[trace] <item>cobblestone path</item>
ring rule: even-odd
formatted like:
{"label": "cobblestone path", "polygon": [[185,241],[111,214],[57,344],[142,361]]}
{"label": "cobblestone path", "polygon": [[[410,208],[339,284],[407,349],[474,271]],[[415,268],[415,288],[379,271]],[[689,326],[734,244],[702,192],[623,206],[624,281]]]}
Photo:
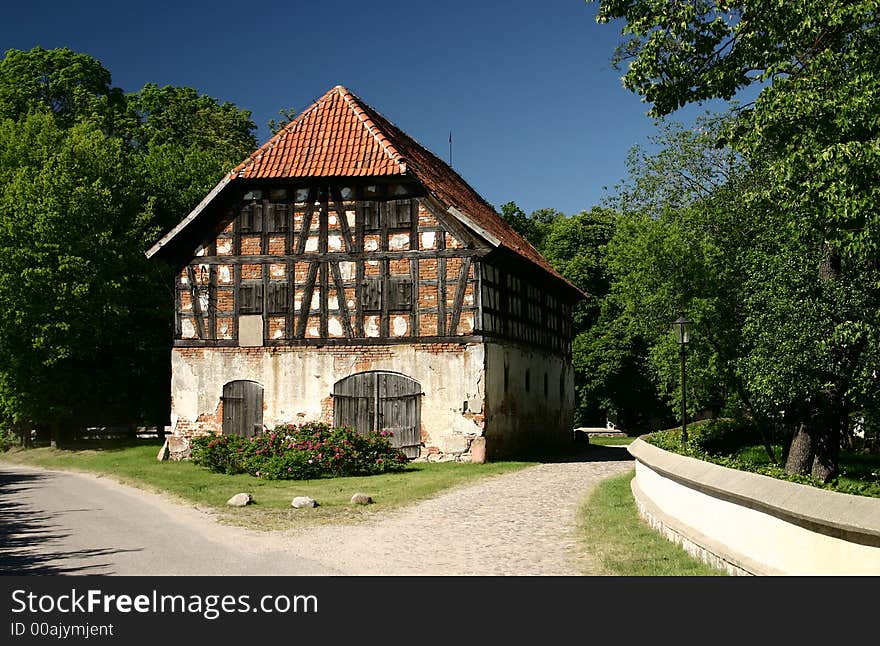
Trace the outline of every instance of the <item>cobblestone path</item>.
{"label": "cobblestone path", "polygon": [[329,525],[285,532],[286,548],[298,556],[318,562],[341,574],[362,575],[564,575],[601,574],[589,555],[577,544],[574,534],[577,507],[599,481],[634,467],[626,447],[609,447],[593,453],[595,460],[542,464],[509,474],[491,477],[474,484],[454,489],[438,496],[355,525]]}

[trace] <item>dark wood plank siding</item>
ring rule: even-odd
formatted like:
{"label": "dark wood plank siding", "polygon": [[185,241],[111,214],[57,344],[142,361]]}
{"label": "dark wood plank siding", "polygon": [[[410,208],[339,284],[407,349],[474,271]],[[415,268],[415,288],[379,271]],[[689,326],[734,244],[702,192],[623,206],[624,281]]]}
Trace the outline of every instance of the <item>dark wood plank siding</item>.
{"label": "dark wood plank siding", "polygon": [[366,372],[352,375],[336,383],[333,390],[334,408],[334,424],[338,426],[349,426],[364,434],[373,431],[387,431],[392,433],[392,444],[403,451],[410,458],[418,457],[421,443],[420,422],[421,387],[417,382],[403,375],[387,372]]}
{"label": "dark wood plank siding", "polygon": [[251,437],[262,432],[263,428],[263,388],[260,384],[250,381],[233,381],[224,385],[222,398],[223,410],[222,431],[224,435],[237,435],[247,437]]}

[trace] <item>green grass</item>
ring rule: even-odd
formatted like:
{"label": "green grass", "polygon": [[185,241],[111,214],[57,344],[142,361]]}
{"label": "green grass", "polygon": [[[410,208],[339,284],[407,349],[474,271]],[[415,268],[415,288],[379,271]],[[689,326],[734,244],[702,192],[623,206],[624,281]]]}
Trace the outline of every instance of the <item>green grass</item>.
{"label": "green grass", "polygon": [[600,446],[612,446],[629,445],[638,437],[610,437],[594,436],[589,439],[589,444]]}
{"label": "green grass", "polygon": [[726,572],[711,567],[692,557],[680,547],[663,537],[640,518],[630,489],[630,483],[634,475],[634,470],[605,480],[599,484],[578,511],[578,528],[584,551],[594,555],[604,574],[626,576],[724,576]]}
{"label": "green grass", "polygon": [[[228,475],[214,473],[188,462],[159,462],[155,459],[160,446],[155,441],[149,442],[123,442],[99,448],[57,450],[46,448],[24,450],[14,449],[0,456],[3,461],[54,469],[84,471],[104,475],[126,484],[169,495],[184,502],[213,510],[222,521],[258,529],[280,529],[321,523],[360,520],[378,512],[427,498],[442,490],[488,476],[512,472],[535,463],[526,461],[511,461],[482,464],[448,463],[411,463],[406,471],[372,476],[329,478],[305,481],[272,481],[258,479],[246,474]],[[250,492],[254,502],[246,508],[231,508],[224,505],[229,498],[239,492]],[[289,504],[295,496],[310,496],[319,502],[319,508],[294,510]],[[364,492],[373,498],[374,504],[366,506],[350,505],[350,497],[356,492]]]}

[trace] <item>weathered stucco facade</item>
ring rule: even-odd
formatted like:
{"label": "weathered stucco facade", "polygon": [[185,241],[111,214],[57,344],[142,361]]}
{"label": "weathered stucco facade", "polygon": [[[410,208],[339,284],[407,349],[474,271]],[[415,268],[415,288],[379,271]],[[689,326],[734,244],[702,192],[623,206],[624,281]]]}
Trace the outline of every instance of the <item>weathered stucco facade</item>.
{"label": "weathered stucco facade", "polygon": [[265,384],[263,421],[269,429],[280,423],[298,423],[317,420],[333,423],[332,389],[336,382],[348,376],[369,371],[387,371],[403,374],[417,381],[423,390],[420,431],[424,456],[431,453],[459,455],[469,451],[471,439],[483,435],[484,367],[484,346],[480,344],[408,344],[395,346],[342,346],[319,349],[305,347],[253,348],[174,348],[172,355],[173,429],[179,435],[196,435],[222,432],[224,385],[230,381],[245,380]]}
{"label": "weathered stucco facade", "polygon": [[354,426],[362,431],[388,429],[409,457],[499,458],[570,439],[574,398],[570,351],[570,307],[584,295],[566,281],[482,199],[453,170],[343,88],[337,86],[228,175],[197,208],[147,253],[175,265],[175,340],[172,355],[172,431],[176,437],[212,433],[252,434],[282,423],[317,421]]}

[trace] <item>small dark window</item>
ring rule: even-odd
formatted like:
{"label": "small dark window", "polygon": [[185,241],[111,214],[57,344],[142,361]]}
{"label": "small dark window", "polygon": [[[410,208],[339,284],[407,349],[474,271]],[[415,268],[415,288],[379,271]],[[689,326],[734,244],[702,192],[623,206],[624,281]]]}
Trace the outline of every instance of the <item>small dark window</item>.
{"label": "small dark window", "polygon": [[283,188],[279,189],[271,189],[269,192],[269,196],[270,200],[278,202],[279,201],[285,201],[288,197],[288,190]]}
{"label": "small dark window", "polygon": [[268,214],[268,233],[277,233],[288,231],[288,226],[290,211],[290,206],[287,204],[270,204]]}
{"label": "small dark window", "polygon": [[245,193],[242,200],[247,201],[258,200],[262,198],[262,190],[252,190]]}
{"label": "small dark window", "polygon": [[375,202],[363,202],[361,207],[363,216],[364,228],[367,230],[378,230],[380,227],[379,210]]}
{"label": "small dark window", "polygon": [[380,311],[382,307],[382,282],[380,278],[369,278],[363,281],[361,299],[362,307],[365,312],[369,312]]}
{"label": "small dark window", "polygon": [[309,190],[306,188],[296,189],[295,200],[298,202],[305,202],[308,198]]}
{"label": "small dark window", "polygon": [[351,187],[342,187],[340,190],[340,194],[343,200],[347,200],[351,199],[355,193]]}
{"label": "small dark window", "polygon": [[262,232],[262,222],[263,208],[261,203],[253,203],[242,208],[240,215],[240,231],[245,232]]}
{"label": "small dark window", "polygon": [[525,373],[525,388],[526,392],[530,392],[530,370],[527,369]]}
{"label": "small dark window", "polygon": [[413,286],[410,277],[393,277],[388,280],[388,293],[387,291],[388,306],[390,310],[397,310],[410,309],[412,306],[412,298]]}
{"label": "small dark window", "polygon": [[288,282],[281,282],[277,283],[271,283],[268,285],[267,302],[267,313],[272,314],[287,313],[289,309],[288,286]]}
{"label": "small dark window", "polygon": [[384,208],[386,215],[386,220],[388,228],[392,229],[399,228],[407,228],[411,226],[411,200],[395,200],[384,203]]}
{"label": "small dark window", "polygon": [[250,284],[242,284],[239,288],[239,305],[238,310],[240,314],[262,313],[263,309],[263,301],[262,284],[258,283],[252,283]]}

